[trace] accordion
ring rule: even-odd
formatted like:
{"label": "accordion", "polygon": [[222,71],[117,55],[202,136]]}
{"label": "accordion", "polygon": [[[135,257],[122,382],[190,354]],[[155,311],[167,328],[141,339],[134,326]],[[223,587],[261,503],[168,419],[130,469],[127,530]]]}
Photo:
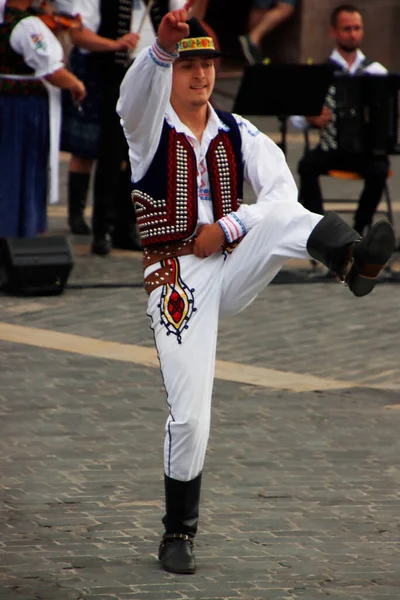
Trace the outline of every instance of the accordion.
{"label": "accordion", "polygon": [[343,152],[364,153],[380,156],[400,153],[400,132],[399,123],[400,101],[400,75],[358,75],[350,76],[339,73],[335,75],[334,85],[336,89],[336,106],[335,110],[337,133],[338,150]]}

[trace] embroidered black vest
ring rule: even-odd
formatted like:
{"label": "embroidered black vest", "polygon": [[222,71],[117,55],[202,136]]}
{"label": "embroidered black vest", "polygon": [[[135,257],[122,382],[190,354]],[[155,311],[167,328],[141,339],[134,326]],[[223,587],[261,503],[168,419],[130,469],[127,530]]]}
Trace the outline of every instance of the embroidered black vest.
{"label": "embroidered black vest", "polygon": [[[169,4],[168,0],[154,0],[151,7],[150,11],[150,15],[154,29],[157,31],[161,21],[164,16],[168,13],[169,9]],[[144,0],[147,7],[149,0]]]}
{"label": "embroidered black vest", "polygon": [[[337,116],[336,112],[337,106],[337,92],[336,87],[333,83],[328,89],[327,95],[325,99],[325,105],[332,111],[332,120],[321,131],[320,141],[321,149],[325,151],[334,150],[338,150],[338,145]],[[355,74],[358,75],[363,74],[366,68],[374,62],[371,60],[365,57],[359,66]],[[340,72],[345,71],[343,67],[331,58],[328,58],[325,62],[329,64],[334,65],[337,71]]]}
{"label": "embroidered black vest", "polygon": [[[140,236],[144,246],[173,241],[179,241],[189,237],[194,233],[197,224],[198,210],[197,165],[195,153],[190,143],[184,134],[179,133],[165,121],[158,148],[151,164],[144,177],[134,185],[132,196],[135,206]],[[229,131],[220,130],[217,136],[211,142],[206,156],[212,199],[214,217],[215,221],[238,209],[243,197],[243,163],[241,149],[241,135],[236,121],[232,115],[218,110],[219,119],[229,127]]]}
{"label": "embroidered black vest", "polygon": [[[23,11],[17,8],[7,7],[4,16],[4,21],[0,26],[0,73],[4,74],[21,75],[30,75],[34,74],[34,70],[29,67],[24,61],[23,56],[15,52],[10,45],[10,38],[13,30],[20,21],[33,15],[30,11]],[[0,78],[0,94],[7,95],[48,95],[41,81],[28,81]],[[41,43],[39,38],[36,43]]]}
{"label": "embroidered black vest", "polygon": [[[100,5],[100,11],[101,19],[98,34],[104,37],[115,40],[130,32],[132,11],[134,0],[101,0]],[[129,57],[126,51],[111,53],[105,53],[103,59],[107,60],[111,63],[123,66],[126,65]]]}

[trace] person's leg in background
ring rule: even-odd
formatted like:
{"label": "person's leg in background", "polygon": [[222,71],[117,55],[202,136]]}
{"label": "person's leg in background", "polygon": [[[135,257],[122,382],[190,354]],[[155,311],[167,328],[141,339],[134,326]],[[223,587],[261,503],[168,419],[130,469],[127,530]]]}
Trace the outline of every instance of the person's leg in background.
{"label": "person's leg in background", "polygon": [[361,159],[362,163],[357,170],[364,179],[364,187],[360,197],[358,206],[354,218],[354,228],[358,233],[362,234],[365,230],[371,226],[373,218],[381,199],[387,179],[389,170],[389,161],[388,157],[369,157]]}
{"label": "person's leg in background", "polygon": [[86,205],[91,172],[94,160],[98,158],[100,134],[100,103],[101,99],[100,78],[100,72],[96,57],[90,54],[84,54],[76,47],[71,50],[69,58],[69,65],[74,74],[85,83],[87,95],[79,108],[75,105],[69,92],[64,91],[62,97],[62,115],[61,150],[70,154],[68,181],[68,224],[72,233],[80,235],[90,235],[90,229],[84,218],[84,210]]}
{"label": "person's leg in background", "polygon": [[122,128],[118,121],[118,130],[120,134],[120,138],[119,143],[121,147],[121,153],[122,159],[119,165],[118,187],[115,197],[115,208],[114,227],[112,233],[112,247],[129,250],[143,251],[143,250],[136,226],[136,215],[134,206],[131,197],[132,187],[131,174],[128,151],[128,146],[125,139]]}
{"label": "person's leg in background", "polygon": [[86,235],[90,234],[90,228],[84,218],[84,211],[86,206],[91,172],[94,160],[90,159],[86,159],[78,156],[71,155],[69,164],[68,183],[68,222],[71,232],[78,235]]}
{"label": "person's leg in background", "polygon": [[324,213],[322,192],[319,180],[319,176],[328,172],[328,170],[334,168],[335,160],[334,154],[328,151],[324,151],[318,146],[307,152],[300,160],[298,166],[298,172],[300,177],[299,192],[299,200],[303,206],[312,212],[323,215]]}
{"label": "person's leg in background", "polygon": [[128,159],[127,144],[115,109],[119,95],[119,88],[123,75],[119,71],[105,74],[102,97],[101,118],[100,151],[95,173],[94,190],[94,200],[92,226],[93,232],[92,252],[101,255],[105,255],[109,253],[112,247],[139,250],[140,246],[137,236],[133,240],[132,231],[136,234],[135,227],[135,213],[130,196],[130,172]]}
{"label": "person's leg in background", "polygon": [[119,184],[119,172],[122,159],[118,127],[119,123],[115,108],[118,99],[119,81],[114,72],[114,65],[104,69],[102,75],[100,118],[101,129],[99,155],[95,171],[94,184],[94,197],[92,221],[93,238],[92,247],[92,252],[99,255],[107,255],[111,250],[111,233],[113,228],[115,215],[115,198]]}
{"label": "person's leg in background", "polygon": [[271,0],[253,0],[248,23],[248,33],[239,37],[239,41],[244,55],[249,64],[255,64],[258,62],[262,62],[263,58],[261,47],[263,38],[292,16],[295,10],[294,1],[279,1],[275,2]]}

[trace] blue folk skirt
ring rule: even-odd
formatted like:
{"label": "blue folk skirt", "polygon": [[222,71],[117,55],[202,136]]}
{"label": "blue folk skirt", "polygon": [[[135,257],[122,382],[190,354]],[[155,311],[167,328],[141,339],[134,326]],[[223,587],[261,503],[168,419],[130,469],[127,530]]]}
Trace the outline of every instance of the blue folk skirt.
{"label": "blue folk skirt", "polygon": [[0,95],[0,237],[32,237],[45,231],[47,226],[47,202],[49,139],[49,112],[47,95],[39,96],[30,95],[24,96]]}

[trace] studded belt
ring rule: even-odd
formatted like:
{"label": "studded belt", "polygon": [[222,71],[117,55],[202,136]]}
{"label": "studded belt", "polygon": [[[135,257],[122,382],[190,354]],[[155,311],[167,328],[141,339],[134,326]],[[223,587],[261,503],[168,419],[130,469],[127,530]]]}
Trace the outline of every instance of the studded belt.
{"label": "studded belt", "polygon": [[[158,262],[164,261],[168,259],[186,255],[190,255],[194,253],[194,249],[195,237],[190,240],[181,242],[170,242],[166,244],[160,244],[149,247],[145,247],[143,253],[143,259],[144,269]],[[173,273],[170,267],[164,265],[152,272],[145,278],[144,283],[145,290],[149,294],[158,287],[169,283],[173,283]]]}

